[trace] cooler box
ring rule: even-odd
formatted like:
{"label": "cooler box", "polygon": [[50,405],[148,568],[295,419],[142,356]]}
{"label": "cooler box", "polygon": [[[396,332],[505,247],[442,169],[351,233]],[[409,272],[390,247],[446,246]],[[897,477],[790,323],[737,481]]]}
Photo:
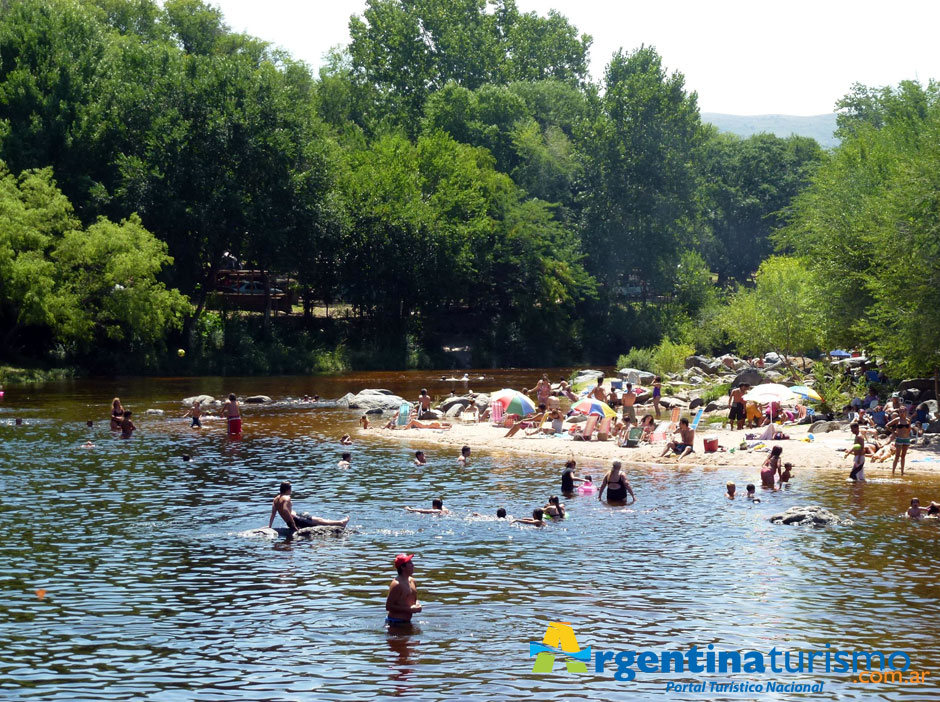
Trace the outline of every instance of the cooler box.
{"label": "cooler box", "polygon": [[614,389],[621,390],[623,386],[623,381],[621,380],[612,380],[610,381],[611,389]]}
{"label": "cooler box", "polygon": [[703,438],[704,442],[704,452],[706,453],[717,452],[718,448],[718,440],[717,436],[707,436]]}

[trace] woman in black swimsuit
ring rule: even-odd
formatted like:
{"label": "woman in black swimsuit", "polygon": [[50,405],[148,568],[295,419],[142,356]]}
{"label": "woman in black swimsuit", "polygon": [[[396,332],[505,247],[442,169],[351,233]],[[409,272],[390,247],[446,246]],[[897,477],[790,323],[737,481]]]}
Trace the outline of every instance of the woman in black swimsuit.
{"label": "woman in black swimsuit", "polygon": [[605,487],[607,488],[607,497],[608,503],[625,503],[628,493],[634,502],[637,501],[629,483],[625,477],[621,472],[621,461],[613,461],[612,468],[605,476],[598,492],[598,500],[602,499],[602,495]]}
{"label": "woman in black swimsuit", "polygon": [[112,431],[117,431],[122,430],[123,419],[124,413],[124,409],[119,398],[115,397],[112,402],[112,406],[110,422],[110,427]]}

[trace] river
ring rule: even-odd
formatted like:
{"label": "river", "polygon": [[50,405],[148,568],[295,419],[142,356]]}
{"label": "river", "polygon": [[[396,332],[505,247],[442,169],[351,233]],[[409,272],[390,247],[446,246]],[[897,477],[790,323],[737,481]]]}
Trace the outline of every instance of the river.
{"label": "river", "polygon": [[[0,420],[0,698],[14,700],[230,700],[509,699],[636,700],[661,698],[906,700],[937,699],[937,684],[860,683],[847,673],[638,673],[632,682],[614,680],[612,663],[604,672],[568,673],[559,659],[552,674],[533,673],[529,641],[541,641],[549,622],[569,622],[581,647],[610,652],[703,649],[726,651],[904,651],[915,669],[940,674],[937,640],[940,524],[908,522],[900,516],[912,496],[940,501],[940,476],[919,475],[852,486],[841,472],[801,470],[788,490],[764,495],[761,504],[723,498],[725,482],[754,480],[737,468],[627,467],[637,504],[615,509],[584,495],[567,500],[570,519],[538,530],[468,516],[474,510],[491,516],[499,506],[523,517],[557,491],[561,466],[544,457],[475,451],[472,466],[458,469],[452,451],[426,446],[429,465],[415,468],[410,459],[418,445],[355,438],[352,470],[338,470],[340,433],[355,433],[357,413],[334,408],[246,408],[242,440],[227,439],[218,420],[195,432],[181,416],[180,398],[193,394],[264,393],[278,400],[316,393],[328,399],[367,387],[384,387],[414,400],[423,385],[439,396],[466,384],[440,381],[440,373],[360,373],[331,378],[137,378],[77,381],[6,388]],[[246,531],[267,525],[271,501],[281,480],[293,481],[295,509],[330,518],[352,516],[346,535],[293,542],[252,537]],[[423,609],[411,634],[388,633],[383,626],[384,600],[395,553],[415,553],[416,579]],[[667,682],[824,682],[824,693],[666,693]],[[770,525],[768,516],[796,504],[822,504],[855,524],[816,530]],[[478,391],[534,385],[539,371],[486,371],[469,385]],[[138,433],[123,441],[108,430],[107,416],[113,395],[134,410]],[[402,505],[426,506],[440,496],[453,513],[442,518],[406,513]],[[580,469],[599,474],[607,467],[587,464]],[[147,416],[147,408],[164,409],[166,416]]]}

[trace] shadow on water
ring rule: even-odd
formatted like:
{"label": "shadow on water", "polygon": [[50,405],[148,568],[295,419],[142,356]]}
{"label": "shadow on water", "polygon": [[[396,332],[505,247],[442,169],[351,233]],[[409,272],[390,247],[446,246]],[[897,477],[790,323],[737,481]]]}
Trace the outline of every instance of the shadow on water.
{"label": "shadow on water", "polygon": [[[541,529],[512,526],[492,516],[500,505],[519,518],[557,492],[561,466],[545,458],[474,451],[473,468],[457,472],[449,450],[428,446],[429,466],[413,466],[409,447],[356,441],[351,470],[339,470],[339,435],[355,426],[356,413],[333,408],[247,409],[243,440],[230,442],[218,420],[195,432],[181,416],[184,395],[264,392],[278,400],[316,392],[328,398],[366,387],[384,387],[412,398],[422,386],[446,394],[450,385],[415,373],[327,379],[137,379],[72,382],[6,393],[0,425],[0,527],[7,536],[0,546],[0,699],[366,699],[401,696],[429,699],[531,699],[534,694],[586,700],[652,699],[663,697],[665,682],[704,678],[641,674],[631,683],[614,681],[611,672],[581,676],[533,674],[528,642],[541,640],[547,621],[572,622],[580,644],[599,650],[671,650],[711,644],[722,650],[872,649],[909,652],[914,670],[937,670],[940,656],[929,630],[937,616],[940,525],[901,519],[911,496],[940,500],[940,481],[925,474],[852,486],[839,474],[802,470],[794,484],[755,503],[723,498],[725,481],[754,479],[738,468],[659,467],[628,470],[638,502],[614,509],[585,494],[566,499],[571,518]],[[284,478],[293,481],[295,509],[330,518],[352,515],[346,536],[287,541],[245,534],[268,524],[271,499]],[[384,629],[384,599],[396,552],[416,553],[416,578],[424,609],[408,634]],[[836,699],[929,699],[924,686],[861,686],[836,673],[813,674]],[[855,520],[854,526],[809,530],[772,526],[766,518],[794,504],[819,504]],[[84,420],[104,417],[114,394],[134,409],[140,431],[128,442],[115,438],[102,420],[89,430]],[[489,372],[494,377],[473,389],[533,385],[537,372]],[[405,513],[402,505],[424,506],[440,495],[453,513],[443,517]],[[23,427],[5,423],[16,415],[27,419]],[[763,679],[802,679],[788,673]]]}

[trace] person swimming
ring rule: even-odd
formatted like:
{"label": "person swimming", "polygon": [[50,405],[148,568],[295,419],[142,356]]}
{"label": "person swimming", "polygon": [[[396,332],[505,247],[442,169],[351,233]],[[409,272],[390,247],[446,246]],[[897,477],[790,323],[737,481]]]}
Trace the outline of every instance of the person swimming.
{"label": "person swimming", "polygon": [[418,450],[415,453],[414,465],[426,465],[427,462],[424,451]]}
{"label": "person swimming", "polygon": [[544,518],[544,511],[540,508],[535,508],[532,513],[532,518],[515,519],[510,523],[514,524],[516,523],[541,527],[545,526]]}
{"label": "person swimming", "polygon": [[433,499],[431,509],[421,508],[416,508],[405,506],[404,509],[410,512],[424,514],[442,515],[449,514],[450,510],[444,507],[442,499]]}
{"label": "person swimming", "polygon": [[756,497],[756,488],[754,484],[748,484],[746,487],[746,498],[751,501],[756,502],[762,501]]}
{"label": "person swimming", "polygon": [[341,461],[338,462],[337,467],[341,469],[347,469],[351,467],[351,452],[343,452],[341,456]]}
{"label": "person swimming", "polygon": [[548,497],[548,504],[543,509],[543,515],[546,515],[550,517],[554,520],[561,520],[565,518],[566,514],[564,504],[560,502],[559,496],[553,496]]}
{"label": "person swimming", "polygon": [[726,497],[731,500],[735,499],[736,486],[734,482],[728,481],[726,484]]}

